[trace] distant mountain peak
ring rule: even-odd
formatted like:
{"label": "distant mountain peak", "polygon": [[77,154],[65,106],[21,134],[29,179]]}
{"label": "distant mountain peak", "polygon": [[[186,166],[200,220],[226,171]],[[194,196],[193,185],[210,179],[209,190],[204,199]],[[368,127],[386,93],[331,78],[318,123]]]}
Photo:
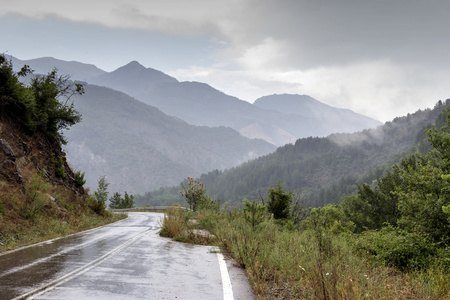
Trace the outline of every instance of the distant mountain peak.
{"label": "distant mountain peak", "polygon": [[122,69],[134,69],[139,70],[146,69],[145,66],[144,66],[137,61],[134,60],[127,64],[117,69],[117,70]]}

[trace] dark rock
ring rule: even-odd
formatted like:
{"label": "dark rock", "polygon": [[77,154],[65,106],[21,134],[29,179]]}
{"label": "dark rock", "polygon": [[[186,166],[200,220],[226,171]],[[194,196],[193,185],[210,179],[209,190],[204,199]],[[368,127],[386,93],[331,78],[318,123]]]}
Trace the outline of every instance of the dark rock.
{"label": "dark rock", "polygon": [[4,160],[0,165],[0,176],[10,182],[14,182],[19,184],[23,184],[23,179],[15,162],[11,160]]}
{"label": "dark rock", "polygon": [[0,140],[0,149],[9,159],[14,161],[16,157],[13,151],[10,146],[5,140],[1,139]]}

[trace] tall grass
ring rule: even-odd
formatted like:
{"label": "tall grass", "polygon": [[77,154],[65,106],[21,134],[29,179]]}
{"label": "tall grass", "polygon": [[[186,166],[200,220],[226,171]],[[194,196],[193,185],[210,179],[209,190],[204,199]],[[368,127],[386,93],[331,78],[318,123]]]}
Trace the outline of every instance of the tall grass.
{"label": "tall grass", "polygon": [[81,231],[116,221],[124,218],[127,216],[108,213],[101,215],[95,214],[83,198],[64,188],[51,185],[45,180],[43,176],[36,175],[30,183],[24,187],[15,186],[4,182],[0,182],[0,197],[3,203],[2,209],[6,212],[0,215],[0,252],[14,249],[23,246],[39,242],[64,235]]}
{"label": "tall grass", "polygon": [[[303,231],[288,229],[268,219],[255,228],[249,223],[239,211],[218,213],[199,211],[197,224],[202,225],[217,238],[213,241],[232,257],[245,270],[257,296],[262,299],[450,299],[450,275],[438,264],[431,270],[403,273],[395,269],[378,264],[356,251],[356,236],[350,233],[336,234],[329,231],[312,229]],[[178,233],[189,230],[189,222],[185,222],[187,212],[170,210],[165,216],[162,232],[172,231]],[[187,237],[184,241],[190,241]]]}

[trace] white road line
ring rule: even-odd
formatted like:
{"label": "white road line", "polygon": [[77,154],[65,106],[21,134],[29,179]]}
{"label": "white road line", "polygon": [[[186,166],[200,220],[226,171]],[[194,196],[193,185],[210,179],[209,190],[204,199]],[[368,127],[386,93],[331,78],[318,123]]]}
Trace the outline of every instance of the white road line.
{"label": "white road line", "polygon": [[71,272],[63,276],[45,284],[33,290],[12,299],[13,300],[26,299],[34,299],[30,296],[38,294],[41,295],[68,281],[73,279],[90,270],[100,264],[125,248],[134,242],[143,235],[147,233],[150,229],[147,230],[136,235],[114,249],[110,251],[102,256]]}
{"label": "white road line", "polygon": [[224,300],[234,300],[232,286],[227,267],[223,256],[222,253],[217,252],[217,255],[222,279],[223,297]]}

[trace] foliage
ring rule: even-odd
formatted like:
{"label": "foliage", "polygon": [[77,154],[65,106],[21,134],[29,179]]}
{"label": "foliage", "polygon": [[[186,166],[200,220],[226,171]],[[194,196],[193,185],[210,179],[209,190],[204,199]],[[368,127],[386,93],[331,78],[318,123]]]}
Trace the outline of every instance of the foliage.
{"label": "foliage", "polygon": [[129,195],[126,191],[123,199],[120,194],[121,193],[115,192],[113,196],[110,198],[110,202],[109,207],[113,209],[121,209],[130,208],[134,207],[134,197],[133,195]]}
{"label": "foliage", "polygon": [[[450,106],[450,100],[442,102],[438,102],[434,108],[420,111],[398,118],[379,127],[351,134],[336,134],[326,137],[312,137],[299,139],[293,144],[288,144],[278,148],[275,152],[247,162],[239,166],[224,171],[216,170],[202,175],[197,179],[206,185],[211,196],[222,199],[232,205],[241,205],[243,197],[252,202],[260,199],[260,191],[266,190],[278,181],[283,182],[288,190],[302,190],[302,201],[306,207],[319,207],[331,203],[341,203],[342,197],[358,193],[358,185],[365,183],[372,186],[372,182],[390,170],[393,165],[400,163],[402,159],[416,152],[426,153],[430,146],[426,139],[424,129],[430,128],[431,124],[440,122],[440,116],[443,107]],[[159,203],[170,203],[170,198],[176,199],[177,190],[170,187],[162,190],[156,190],[148,193],[146,198],[139,201],[148,201],[155,205]]]}
{"label": "foliage", "polygon": [[284,189],[284,183],[282,186],[278,181],[276,187],[270,187],[267,191],[267,196],[268,202],[267,207],[269,212],[272,213],[275,219],[286,219],[290,218],[291,206],[293,199],[294,195],[293,191],[286,192]]}
{"label": "foliage", "polygon": [[86,182],[85,178],[84,180],[85,172],[81,172],[79,169],[78,171],[76,171],[74,175],[75,175],[75,186],[79,188],[83,186]]}
{"label": "foliage", "polygon": [[198,207],[199,204],[202,198],[205,197],[206,189],[203,183],[199,182],[195,179],[191,177],[187,177],[188,183],[187,181],[187,186],[183,183],[181,183],[183,190],[179,192],[186,200],[191,210],[196,211],[197,211]]}
{"label": "foliage", "polygon": [[345,199],[342,206],[346,217],[357,225],[357,232],[363,232],[359,240],[359,247],[377,260],[396,267],[402,271],[409,271],[422,268],[429,268],[429,259],[450,245],[450,219],[448,214],[450,205],[450,179],[449,172],[450,152],[448,148],[450,144],[450,111],[446,109],[444,113],[446,124],[438,130],[434,126],[425,132],[431,147],[425,155],[417,153],[405,158],[400,164],[393,167],[392,171],[383,176],[378,178],[374,187],[366,185],[360,186],[357,194]]}
{"label": "foliage", "polygon": [[39,132],[43,133],[51,140],[65,145],[66,141],[61,131],[81,121],[81,115],[74,109],[73,102],[70,102],[71,97],[75,95],[80,95],[84,93],[83,85],[78,83],[71,83],[68,76],[58,76],[56,68],[46,75],[32,77],[30,85],[26,86],[19,81],[18,77],[27,75],[33,73],[29,66],[24,66],[17,74],[13,72],[12,63],[6,60],[5,56],[0,54],[0,112],[14,116],[20,120],[22,126],[31,133]]}
{"label": "foliage", "polygon": [[[410,275],[400,273],[388,266],[369,263],[364,255],[358,255],[354,236],[350,234],[335,234],[322,228],[322,237],[312,228],[302,231],[294,231],[286,230],[272,219],[268,219],[259,225],[263,230],[253,230],[251,222],[246,221],[243,208],[206,214],[198,213],[198,224],[215,224],[207,227],[215,238],[209,241],[221,247],[233,260],[244,268],[258,299],[397,299],[447,299],[450,293],[446,283],[450,282],[450,274],[437,264],[432,273],[416,272]],[[162,233],[166,234],[170,231],[177,240],[191,241],[189,233],[192,229],[193,212],[174,209],[170,209],[164,218]],[[321,214],[327,219],[325,223],[331,225],[333,218],[344,215],[339,206],[330,206],[329,212]],[[425,244],[419,241],[420,246]],[[204,217],[209,221],[203,221]]]}
{"label": "foliage", "polygon": [[436,254],[436,245],[428,238],[422,234],[407,231],[397,228],[391,226],[387,226],[379,230],[367,231],[361,234],[358,238],[358,242],[356,246],[357,250],[364,255],[369,255],[376,260],[381,262],[387,266],[392,266],[402,271],[408,271],[417,270],[428,267],[431,261],[430,258]]}
{"label": "foliage", "polygon": [[309,214],[301,224],[301,227],[306,230],[325,231],[335,234],[340,234],[346,232],[353,232],[355,228],[355,224],[346,217],[342,205],[337,205],[329,204],[325,206],[320,208],[309,208]]}
{"label": "foliage", "polygon": [[244,206],[242,212],[246,221],[251,225],[253,230],[255,230],[257,226],[261,224],[263,222],[268,219],[268,213],[267,206],[260,202],[251,202],[244,198],[243,201]]}
{"label": "foliage", "polygon": [[403,182],[400,176],[400,167],[394,166],[392,171],[388,172],[382,177],[377,177],[375,188],[369,185],[364,183],[358,186],[358,190],[357,195],[353,195],[345,197],[342,204],[346,216],[355,223],[357,232],[361,232],[368,229],[375,229],[383,227],[387,224],[396,225],[399,217],[398,201],[398,194],[394,193],[395,188]]}
{"label": "foliage", "polygon": [[101,215],[105,215],[106,213],[106,202],[108,197],[108,193],[107,189],[109,185],[110,184],[106,182],[106,180],[105,176],[103,176],[99,178],[98,183],[98,187],[94,194],[92,198],[93,209],[97,214]]}
{"label": "foliage", "polygon": [[179,192],[186,200],[191,210],[196,211],[202,209],[209,209],[218,210],[220,207],[220,201],[212,199],[209,195],[206,194],[206,188],[204,184],[196,179],[191,177],[187,177],[187,186],[185,183],[181,183],[183,190]]}
{"label": "foliage", "polygon": [[115,209],[119,207],[122,199],[120,193],[116,192],[115,192],[111,198],[108,200],[110,201],[109,206],[110,208]]}
{"label": "foliage", "polygon": [[65,178],[66,174],[65,175],[64,163],[63,158],[61,156],[56,160],[55,165],[55,176],[59,178]]}
{"label": "foliage", "polygon": [[30,88],[34,97],[35,105],[33,121],[30,127],[32,131],[38,130],[42,132],[52,139],[65,145],[67,143],[60,131],[65,129],[81,121],[81,116],[74,108],[73,102],[69,104],[70,98],[76,94],[80,95],[84,93],[83,86],[77,83],[73,85],[69,83],[69,76],[57,76],[57,70],[55,69],[44,76],[36,76],[32,79]]}

